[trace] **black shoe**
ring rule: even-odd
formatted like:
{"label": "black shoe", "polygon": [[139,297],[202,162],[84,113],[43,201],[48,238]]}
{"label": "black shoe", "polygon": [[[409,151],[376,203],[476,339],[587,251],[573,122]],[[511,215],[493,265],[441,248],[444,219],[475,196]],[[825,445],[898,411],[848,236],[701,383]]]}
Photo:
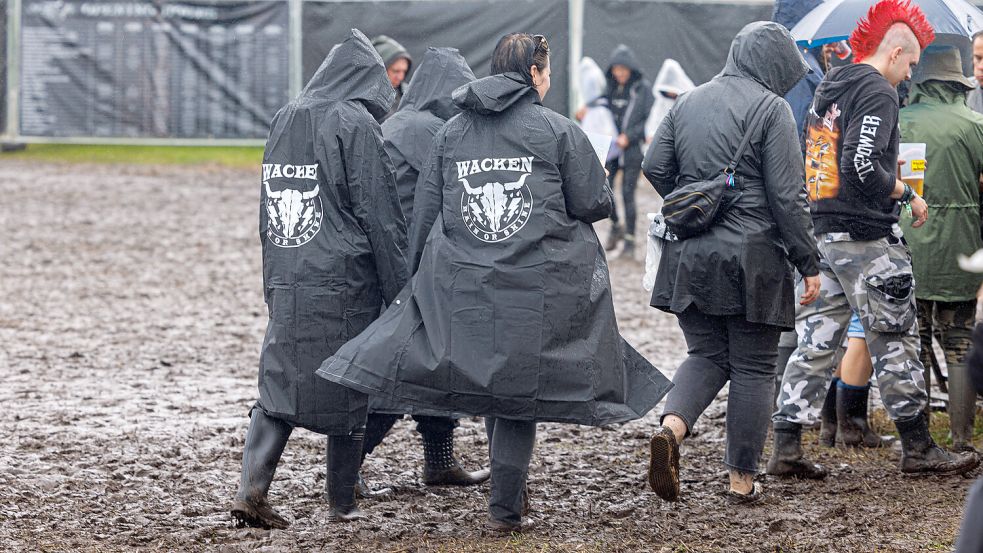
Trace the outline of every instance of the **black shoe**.
{"label": "black shoe", "polygon": [[927,422],[924,414],[920,413],[914,417],[907,419],[894,421],[901,437],[902,449],[902,457],[900,465],[901,471],[906,474],[924,474],[957,475],[971,471],[979,465],[980,461],[979,457],[975,452],[961,453],[955,453],[947,451],[936,444],[929,433]]}
{"label": "black shoe", "polygon": [[423,478],[424,484],[428,486],[471,486],[480,484],[488,480],[490,476],[490,470],[486,469],[470,472],[463,469],[454,455],[453,431],[445,433],[437,434],[427,434],[423,436],[425,464]]}
{"label": "black shoe", "polygon": [[363,433],[354,433],[350,435],[329,435],[327,449],[327,464],[326,495],[328,496],[329,508],[328,520],[332,522],[350,522],[364,518],[364,514],[359,510],[356,503],[355,490],[359,472],[363,447]]}
{"label": "black shoe", "polygon": [[827,391],[821,412],[821,420],[820,443],[827,447],[835,447],[837,434],[837,390],[838,378],[833,378]]}
{"label": "black shoe", "polygon": [[674,434],[671,429],[665,426],[661,426],[650,440],[650,462],[648,472],[648,482],[653,491],[662,499],[668,501],[678,501],[680,493],[679,462],[680,464],[679,447]]}
{"label": "black shoe", "polygon": [[359,472],[356,482],[355,493],[357,498],[366,499],[386,499],[395,495],[394,490],[390,487],[384,487],[377,490],[370,487]]}
{"label": "black shoe", "polygon": [[774,434],[774,450],[767,464],[766,473],[772,476],[811,479],[824,479],[827,475],[827,470],[820,465],[809,462],[804,459],[801,444],[801,425],[787,422],[781,422],[773,424]]}
{"label": "black shoe", "polygon": [[265,498],[253,501],[245,499],[234,499],[231,509],[231,516],[233,517],[236,527],[240,528],[249,527],[267,529],[284,529],[289,526],[289,522],[273,510]]}
{"label": "black shoe", "polygon": [[838,428],[838,435],[846,447],[853,447],[877,448],[889,446],[893,440],[879,436],[870,428],[868,420],[868,407],[869,385],[859,389],[852,387],[840,387],[837,392],[836,405],[836,413]]}
{"label": "black shoe", "polygon": [[750,505],[761,502],[765,498],[765,494],[756,483],[753,485],[751,493],[747,494],[743,494],[729,489],[725,495],[727,502],[733,505]]}
{"label": "black shoe", "polygon": [[289,522],[274,511],[268,503],[267,496],[279,461],[293,427],[283,421],[269,416],[259,407],[252,409],[243,451],[241,477],[238,491],[231,507],[231,514],[238,527],[246,526],[269,529],[274,528],[281,529],[289,526]]}
{"label": "black shoe", "polygon": [[618,244],[625,237],[625,230],[620,224],[614,223],[612,226],[604,247],[606,251],[611,251],[617,248]]}

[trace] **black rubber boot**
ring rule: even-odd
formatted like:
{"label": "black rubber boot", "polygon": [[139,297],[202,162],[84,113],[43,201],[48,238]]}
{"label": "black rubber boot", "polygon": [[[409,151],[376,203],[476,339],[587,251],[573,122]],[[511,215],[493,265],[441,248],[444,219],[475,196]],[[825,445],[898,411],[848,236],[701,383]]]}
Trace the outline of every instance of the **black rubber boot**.
{"label": "black rubber boot", "polygon": [[[366,456],[372,453],[377,446],[381,444],[385,437],[392,427],[403,415],[397,415],[370,413],[367,417],[365,435],[363,442],[363,450],[361,458],[362,463]],[[370,487],[359,473],[356,483],[356,497],[367,499],[384,499],[394,495],[394,490],[389,487],[384,487],[377,490]]]}
{"label": "black rubber boot", "polygon": [[839,437],[847,447],[857,447],[876,448],[889,446],[892,440],[888,438],[883,438],[875,433],[869,426],[868,413],[869,384],[860,388],[853,386],[840,385],[837,394],[836,407]]}
{"label": "black rubber boot", "polygon": [[611,251],[615,249],[624,237],[625,230],[619,223],[613,223],[605,245],[605,251]]}
{"label": "black rubber boot", "polygon": [[421,434],[423,440],[425,463],[423,479],[426,486],[468,486],[480,484],[489,479],[490,472],[487,468],[473,472],[469,472],[463,469],[454,455],[453,431],[444,433],[433,433]]}
{"label": "black rubber boot", "polygon": [[837,386],[839,382],[839,378],[834,377],[831,381],[821,411],[821,420],[820,443],[827,447],[835,447],[837,435],[837,418],[838,414],[837,403]]}
{"label": "black rubber boot", "polygon": [[767,464],[766,473],[773,476],[812,479],[824,479],[827,475],[826,469],[819,465],[804,460],[801,445],[801,436],[802,428],[799,424],[787,422],[775,422],[773,426],[774,432],[774,449],[772,455]]}
{"label": "black rubber boot", "polygon": [[289,527],[289,522],[274,511],[268,503],[267,496],[277,466],[288,439],[292,431],[292,427],[284,421],[268,416],[260,408],[253,408],[250,423],[246,436],[242,459],[242,469],[239,488],[231,508],[231,514],[238,527],[252,527],[270,529],[283,529]]}
{"label": "black rubber boot", "polygon": [[925,474],[958,475],[974,469],[979,465],[979,457],[976,452],[956,453],[950,452],[938,446],[930,435],[927,422],[924,414],[920,413],[912,418],[895,421],[897,429],[901,437],[902,455],[900,466],[902,472],[908,474]]}
{"label": "black rubber boot", "polygon": [[949,399],[948,410],[954,451],[975,451],[972,442],[974,426],[977,394],[970,378],[966,363],[949,363],[948,368]]}
{"label": "black rubber boot", "polygon": [[332,435],[328,436],[327,455],[327,493],[330,510],[328,520],[334,522],[350,522],[364,518],[364,514],[356,506],[355,489],[362,456],[364,433],[358,432],[350,435]]}

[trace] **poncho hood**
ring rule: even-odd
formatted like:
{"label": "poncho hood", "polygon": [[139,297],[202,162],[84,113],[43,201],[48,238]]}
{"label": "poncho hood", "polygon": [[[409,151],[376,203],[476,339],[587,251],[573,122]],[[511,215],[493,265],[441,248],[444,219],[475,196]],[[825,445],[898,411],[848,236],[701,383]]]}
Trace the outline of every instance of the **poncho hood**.
{"label": "poncho hood", "polygon": [[363,103],[375,119],[381,120],[389,111],[395,99],[395,92],[390,82],[382,59],[365,35],[357,29],[352,29],[348,38],[334,46],[299,96],[296,102],[312,107],[317,104],[338,101],[354,100]]}
{"label": "poncho hood", "polygon": [[472,111],[482,115],[489,115],[503,112],[521,101],[531,101],[535,103],[542,103],[535,89],[525,83],[523,76],[515,72],[508,72],[475,80],[455,90],[452,95],[454,104],[464,111]]}
{"label": "poncho hood", "polygon": [[408,91],[400,103],[399,110],[408,110],[427,111],[446,121],[462,109],[453,103],[451,96],[456,89],[476,79],[464,56],[455,48],[441,48],[429,47],[415,73]]}
{"label": "poncho hood", "polygon": [[753,22],[743,28],[732,42],[727,61],[721,76],[738,76],[752,79],[779,96],[783,96],[803,77],[809,72],[809,68],[789,32],[785,27],[773,22]]}

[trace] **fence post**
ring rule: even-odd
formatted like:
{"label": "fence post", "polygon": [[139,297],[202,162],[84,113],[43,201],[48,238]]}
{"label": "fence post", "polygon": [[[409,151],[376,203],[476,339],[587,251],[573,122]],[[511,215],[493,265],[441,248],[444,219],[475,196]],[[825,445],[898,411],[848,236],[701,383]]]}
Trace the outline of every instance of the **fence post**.
{"label": "fence post", "polygon": [[303,72],[302,57],[303,31],[302,0],[287,0],[289,11],[288,33],[289,39],[289,65],[288,92],[290,100],[296,98],[303,86]]}
{"label": "fence post", "polygon": [[21,15],[22,5],[21,0],[8,0],[7,5],[7,63],[5,84],[6,88],[6,128],[2,135],[5,143],[15,143],[19,136],[19,100],[21,69],[20,45],[21,41]]}
{"label": "fence post", "polygon": [[582,55],[583,46],[584,0],[568,0],[569,20],[569,32],[570,42],[569,46],[568,91],[568,115],[572,117],[580,105],[579,76],[579,66]]}

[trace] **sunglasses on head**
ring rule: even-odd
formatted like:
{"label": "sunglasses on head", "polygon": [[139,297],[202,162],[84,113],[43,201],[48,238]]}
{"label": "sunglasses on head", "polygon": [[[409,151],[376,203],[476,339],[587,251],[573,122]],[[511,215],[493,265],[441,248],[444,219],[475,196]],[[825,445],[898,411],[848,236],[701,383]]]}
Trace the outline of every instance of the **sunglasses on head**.
{"label": "sunglasses on head", "polygon": [[534,53],[535,53],[541,50],[549,54],[549,45],[547,40],[545,36],[536,34],[532,36],[535,45],[534,49]]}

